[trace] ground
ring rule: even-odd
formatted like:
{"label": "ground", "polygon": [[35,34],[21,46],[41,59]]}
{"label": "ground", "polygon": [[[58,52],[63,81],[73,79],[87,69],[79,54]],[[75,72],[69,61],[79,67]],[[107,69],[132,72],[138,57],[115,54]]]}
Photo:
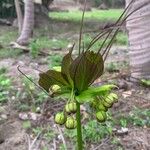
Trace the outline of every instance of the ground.
{"label": "ground", "polygon": [[[49,98],[39,89],[22,76],[22,74],[18,71],[17,66],[20,66],[20,68],[25,74],[29,76],[37,83],[39,71],[40,70],[44,71],[56,65],[60,65],[62,57],[66,52],[65,48],[70,43],[78,38],[77,31],[79,27],[65,21],[63,23],[55,22],[47,29],[42,29],[35,32],[34,36],[36,40],[33,40],[30,45],[31,51],[26,53],[19,49],[12,49],[9,45],[10,42],[15,40],[17,36],[17,29],[12,27],[0,26],[0,75],[4,77],[0,81],[2,94],[0,96],[1,105],[0,106],[0,150],[24,150],[28,149],[39,150],[54,150],[58,149],[63,150],[65,149],[65,143],[68,149],[71,150],[75,149],[75,131],[69,131],[61,127],[55,125],[53,121],[53,115],[58,111],[62,109],[64,105],[64,100],[56,100]],[[149,87],[134,83],[130,81],[128,50],[126,40],[126,35],[121,32],[112,48],[105,67],[105,73],[101,79],[97,80],[96,84],[100,84],[98,82],[104,81],[104,83],[115,83],[120,88],[115,90],[119,97],[118,103],[115,104],[109,113],[109,117],[107,122],[103,124],[100,124],[95,121],[88,120],[89,115],[86,110],[87,106],[85,104],[82,109],[84,129],[83,130],[85,146],[87,150],[146,150],[150,149],[150,113],[149,109],[150,105],[150,94]],[[50,56],[44,54],[38,55],[39,51],[49,52]],[[85,37],[85,43],[91,39],[89,33]],[[126,132],[118,132],[121,128],[129,130]],[[85,28],[90,29],[90,24]],[[58,30],[61,24],[62,30]],[[98,44],[93,48],[98,48]],[[96,23],[95,30],[97,27]]]}

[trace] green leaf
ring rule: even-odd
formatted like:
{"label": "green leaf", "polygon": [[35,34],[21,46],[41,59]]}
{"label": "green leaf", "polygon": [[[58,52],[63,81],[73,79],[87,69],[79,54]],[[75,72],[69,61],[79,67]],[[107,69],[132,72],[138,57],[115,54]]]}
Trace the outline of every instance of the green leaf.
{"label": "green leaf", "polygon": [[102,85],[104,86],[95,87],[91,87],[87,89],[89,90],[86,90],[80,93],[80,95],[76,96],[76,100],[80,103],[89,102],[93,100],[95,96],[103,96],[107,94],[112,88],[117,87],[114,85]]}
{"label": "green leaf", "polygon": [[49,88],[53,85],[57,85],[61,87],[62,86],[69,86],[68,82],[64,79],[61,73],[61,72],[56,71],[52,70],[48,70],[47,72],[41,73],[40,73],[39,77],[40,75],[39,81],[39,85],[43,88],[48,92],[49,92]]}
{"label": "green leaf", "polygon": [[92,84],[95,80],[101,76],[103,72],[104,64],[103,59],[101,55],[90,51],[86,51],[76,58],[72,63],[70,67],[70,74],[72,79],[73,79],[75,87],[79,92],[86,90],[90,84]]}

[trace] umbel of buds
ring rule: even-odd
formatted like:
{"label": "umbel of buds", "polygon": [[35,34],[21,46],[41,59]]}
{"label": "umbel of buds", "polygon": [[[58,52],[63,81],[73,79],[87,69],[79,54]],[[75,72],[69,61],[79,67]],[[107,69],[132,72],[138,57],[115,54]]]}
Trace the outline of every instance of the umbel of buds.
{"label": "umbel of buds", "polygon": [[90,105],[92,109],[94,109],[96,112],[96,119],[100,122],[105,122],[107,118],[107,114],[108,108],[112,107],[114,103],[115,103],[119,100],[117,100],[118,98],[116,94],[115,93],[112,93],[108,94],[109,95],[103,97],[103,98],[99,96],[100,97],[96,97]]}

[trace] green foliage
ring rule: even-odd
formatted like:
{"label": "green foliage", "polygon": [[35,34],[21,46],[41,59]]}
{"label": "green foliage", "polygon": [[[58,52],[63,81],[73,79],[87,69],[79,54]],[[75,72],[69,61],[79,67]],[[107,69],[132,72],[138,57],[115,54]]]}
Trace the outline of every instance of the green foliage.
{"label": "green foliage", "polygon": [[[101,141],[101,139],[106,137],[107,136],[111,135],[113,126],[111,122],[106,122],[106,124],[101,124],[99,123],[95,120],[89,120],[91,121],[87,122],[87,124],[83,126],[83,131],[82,129],[83,135],[83,140],[86,144],[86,142],[88,143],[92,142],[90,143],[96,143]],[[77,135],[76,130],[70,130],[72,131],[65,129],[65,132],[64,133],[66,137],[68,137],[74,141]]]}
{"label": "green foliage", "polygon": [[123,127],[127,127],[127,120],[125,118],[121,118],[120,121],[120,125]]}
{"label": "green foliage", "polygon": [[[17,91],[16,98],[17,100],[18,98],[18,101],[16,105],[17,109],[19,109],[21,111],[25,111],[30,110],[35,111],[36,109],[36,107],[40,106],[43,102],[47,100],[48,96],[44,93],[43,92],[38,90],[39,89],[36,89],[34,84],[26,78],[23,78],[22,81],[22,85],[26,88],[24,88],[21,90]],[[34,80],[33,76],[32,78],[31,76],[30,79]]]}
{"label": "green foliage", "polygon": [[24,121],[23,124],[23,128],[26,129],[30,129],[31,127],[31,122],[29,121]]}
{"label": "green foliage", "polygon": [[45,127],[40,127],[32,128],[32,130],[33,134],[37,135],[42,133],[44,139],[45,139],[49,142],[54,138],[56,134],[52,129],[50,126],[46,126],[48,127],[43,128]]}
{"label": "green foliage", "polygon": [[49,66],[51,69],[56,66],[60,66],[61,64],[62,58],[63,57],[58,54],[55,54],[48,57]]}
{"label": "green foliage", "polygon": [[[122,32],[120,32],[120,34],[119,32],[115,38],[114,43],[116,45],[127,45],[128,43],[128,39],[126,34]],[[88,48],[90,42],[95,35],[96,34],[91,35],[93,34],[85,34],[83,39],[84,43],[84,47],[87,48]],[[100,48],[100,47],[102,44],[104,40],[104,38],[102,38],[98,40],[90,49],[90,50],[95,51]],[[112,37],[111,35],[106,41],[104,45],[104,47],[106,47],[110,41]]]}
{"label": "green foliage", "polygon": [[0,103],[2,103],[6,102],[9,98],[9,91],[11,88],[11,82],[10,78],[7,77],[4,73],[6,72],[5,68],[1,68],[3,69],[0,69],[0,73],[1,71],[0,76]]}
{"label": "green foliage", "polygon": [[108,64],[106,68],[107,70],[107,71],[111,72],[115,72],[119,70],[118,65],[117,63],[113,62],[112,62]]}
{"label": "green foliage", "polygon": [[142,79],[141,81],[141,85],[142,84],[147,87],[150,87],[150,80],[146,79],[148,80],[144,79]]}
{"label": "green foliage", "polygon": [[128,37],[126,33],[122,32],[118,33],[117,35],[114,43],[117,45],[127,45],[128,43]]}
{"label": "green foliage", "polygon": [[16,56],[17,56],[23,51],[19,49],[12,49],[9,45],[10,42],[15,41],[13,40],[17,38],[17,29],[12,27],[11,28],[9,27],[4,26],[0,26],[0,59],[3,58],[7,58],[11,57],[12,58],[16,58]]}
{"label": "green foliage", "polygon": [[61,144],[59,148],[61,150],[67,150],[65,145],[63,144]]}
{"label": "green foliage", "polygon": [[119,70],[123,69],[121,68],[126,68],[130,65],[129,64],[127,61],[123,61],[121,62],[111,62],[106,65],[106,70],[109,72],[119,72]]}
{"label": "green foliage", "polygon": [[49,130],[44,134],[44,138],[48,141],[54,140],[53,139],[55,136],[54,132],[52,131],[54,130]]}
{"label": "green foliage", "polygon": [[120,124],[121,126],[126,127],[127,125],[132,124],[136,126],[143,126],[141,127],[145,126],[149,127],[150,125],[150,110],[148,109],[142,109],[136,108],[131,112],[130,111],[129,116],[125,116],[120,118]]}
{"label": "green foliage", "polygon": [[77,101],[81,103],[88,102],[92,101],[93,100],[95,96],[101,96],[99,95],[103,96],[107,95],[106,94],[112,90],[112,88],[117,87],[114,85],[102,85],[104,86],[95,87],[91,87],[87,90],[84,91],[79,94],[81,95],[76,96]]}
{"label": "green foliage", "polygon": [[29,46],[30,48],[30,53],[33,58],[36,58],[38,56],[40,49],[40,47],[36,41],[35,42],[31,42]]}
{"label": "green foliage", "polygon": [[[110,9],[106,11],[107,10],[98,10],[94,9],[90,12],[86,12],[85,15],[85,20],[88,21],[96,21],[94,20],[101,21],[105,21],[109,20],[110,21],[114,21],[118,19],[122,12],[122,9]],[[66,21],[79,23],[81,19],[82,13],[83,12],[79,11],[75,10],[77,11],[61,12],[62,13],[58,12],[50,12],[49,16],[54,19],[61,21]]]}
{"label": "green foliage", "polygon": [[6,74],[7,69],[4,67],[3,66],[0,70],[0,75],[4,74],[5,72]]}

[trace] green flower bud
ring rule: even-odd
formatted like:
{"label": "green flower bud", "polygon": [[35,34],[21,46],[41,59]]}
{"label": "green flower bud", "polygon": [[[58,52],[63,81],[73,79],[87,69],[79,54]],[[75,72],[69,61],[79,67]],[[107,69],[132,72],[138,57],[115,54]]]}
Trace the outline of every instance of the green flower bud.
{"label": "green flower bud", "polygon": [[67,104],[66,103],[65,109],[67,113],[74,113],[78,110],[77,109],[76,103],[72,102]]}
{"label": "green flower bud", "polygon": [[66,122],[65,125],[67,129],[75,129],[77,125],[77,123],[76,119],[75,119],[72,117],[68,117]]}
{"label": "green flower bud", "polygon": [[55,122],[56,123],[62,125],[66,122],[66,118],[63,112],[59,113],[61,112],[57,113],[55,116],[55,120],[54,118]]}
{"label": "green flower bud", "polygon": [[96,113],[96,117],[99,122],[105,122],[107,118],[106,112],[102,111],[100,111]]}
{"label": "green flower bud", "polygon": [[102,102],[105,107],[108,108],[112,107],[113,104],[111,103],[106,102],[104,99],[103,102]]}
{"label": "green flower bud", "polygon": [[118,98],[117,94],[113,93],[111,93],[110,92],[109,97],[112,97],[114,101],[115,102],[113,103],[118,102]]}
{"label": "green flower bud", "polygon": [[52,93],[53,92],[57,92],[60,88],[61,87],[57,85],[53,85],[51,88]]}
{"label": "green flower bud", "polygon": [[98,105],[98,110],[102,111],[106,111],[105,112],[109,109],[106,107],[101,103],[99,104]]}
{"label": "green flower bud", "polygon": [[113,97],[111,97],[108,95],[104,100],[105,102],[111,104],[111,106],[114,102]]}

